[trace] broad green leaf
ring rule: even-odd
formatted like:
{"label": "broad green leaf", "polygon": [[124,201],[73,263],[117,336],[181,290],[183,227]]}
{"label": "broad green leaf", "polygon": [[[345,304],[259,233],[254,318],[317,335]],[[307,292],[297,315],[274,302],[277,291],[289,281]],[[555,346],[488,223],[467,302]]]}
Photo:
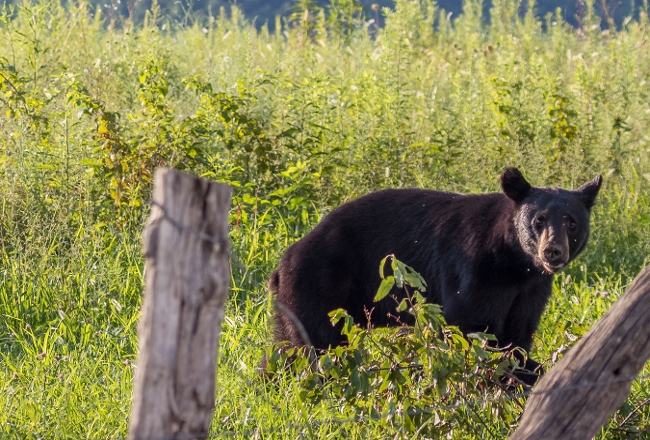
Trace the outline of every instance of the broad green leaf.
{"label": "broad green leaf", "polygon": [[377,302],[381,300],[387,296],[395,284],[395,279],[392,275],[383,279],[381,284],[374,298],[374,301]]}
{"label": "broad green leaf", "polygon": [[329,318],[330,316],[330,321],[333,325],[337,324],[340,320],[348,316],[348,315],[347,311],[341,308],[332,311],[328,313]]}
{"label": "broad green leaf", "polygon": [[398,267],[394,268],[394,272],[395,284],[396,284],[398,288],[402,289],[404,286],[404,272]]}

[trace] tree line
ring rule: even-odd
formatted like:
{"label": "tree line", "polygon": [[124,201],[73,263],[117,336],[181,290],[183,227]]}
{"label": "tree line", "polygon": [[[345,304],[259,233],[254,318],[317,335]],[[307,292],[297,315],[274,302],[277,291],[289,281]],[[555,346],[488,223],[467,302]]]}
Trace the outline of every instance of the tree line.
{"label": "tree line", "polygon": [[[357,10],[360,17],[365,16],[368,20],[375,19],[379,25],[383,24],[382,9],[394,7],[394,0],[210,0],[88,0],[93,7],[101,10],[104,17],[111,21],[119,21],[131,17],[136,24],[142,21],[146,12],[156,3],[162,13],[170,19],[185,23],[190,19],[200,19],[219,15],[221,10],[230,15],[234,4],[246,18],[258,28],[268,25],[270,31],[275,31],[277,16],[282,21],[291,21],[291,16],[297,11],[308,9],[313,10],[337,8]],[[586,12],[590,3],[602,20],[602,25],[605,29],[613,24],[620,27],[628,16],[637,17],[640,10],[647,7],[647,1],[637,2],[622,2],[618,0],[536,0],[534,7],[538,16],[543,18],[550,14],[559,13],[564,21],[575,27],[581,27],[581,18]],[[436,4],[439,9],[451,14],[452,19],[461,15],[466,0],[436,0]],[[520,15],[526,14],[530,0],[500,0],[509,1],[518,6]],[[490,11],[494,0],[483,0],[483,16],[487,22],[490,18]],[[19,4],[21,0],[5,0],[6,4]]]}

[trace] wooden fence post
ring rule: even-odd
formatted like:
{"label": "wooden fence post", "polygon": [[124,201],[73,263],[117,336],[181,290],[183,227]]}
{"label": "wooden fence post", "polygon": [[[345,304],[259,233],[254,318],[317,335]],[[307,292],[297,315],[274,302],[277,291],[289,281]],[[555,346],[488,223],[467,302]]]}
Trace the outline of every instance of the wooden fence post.
{"label": "wooden fence post", "polygon": [[150,216],[144,231],[145,277],[145,290],[139,327],[139,354],[135,373],[134,392],[128,438],[133,440],[205,439],[208,435],[214,402],[217,352],[225,299],[229,289],[228,219],[230,207],[231,188],[227,185],[214,183],[169,169],[162,168],[155,171],[153,198]]}
{"label": "wooden fence post", "polygon": [[533,440],[540,439],[567,440],[590,439],[594,437],[610,416],[624,401],[629,393],[632,381],[643,367],[650,355],[650,265],[636,279],[629,289],[576,345],[539,381],[527,403],[520,425],[511,440]]}

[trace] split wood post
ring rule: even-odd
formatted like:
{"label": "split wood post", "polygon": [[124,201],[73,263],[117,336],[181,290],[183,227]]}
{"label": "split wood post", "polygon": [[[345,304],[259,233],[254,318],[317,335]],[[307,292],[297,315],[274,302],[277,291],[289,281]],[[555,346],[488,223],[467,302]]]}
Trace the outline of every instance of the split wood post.
{"label": "split wood post", "polygon": [[227,185],[209,182],[171,169],[162,168],[155,171],[151,212],[143,234],[145,262],[145,290],[139,327],[139,353],[135,374],[133,402],[128,434],[129,440],[205,439],[208,435],[215,397],[216,360],[225,299],[229,289],[228,218],[230,207],[231,188]]}
{"label": "split wood post", "polygon": [[557,364],[554,368],[541,378],[528,400],[520,425],[511,440],[539,440],[543,439],[562,440],[592,439],[606,422],[611,414],[622,404],[628,395],[633,380],[650,357],[650,265],[636,279],[628,290],[594,326]]}

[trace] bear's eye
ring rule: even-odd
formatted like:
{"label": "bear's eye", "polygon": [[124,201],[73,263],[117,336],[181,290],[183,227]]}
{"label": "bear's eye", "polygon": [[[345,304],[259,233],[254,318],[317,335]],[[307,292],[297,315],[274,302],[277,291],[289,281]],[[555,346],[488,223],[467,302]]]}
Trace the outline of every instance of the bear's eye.
{"label": "bear's eye", "polygon": [[572,219],[568,219],[567,225],[570,230],[575,230],[577,227],[577,222]]}
{"label": "bear's eye", "polygon": [[538,216],[535,221],[535,225],[539,227],[543,226],[546,222],[546,217],[544,216]]}

